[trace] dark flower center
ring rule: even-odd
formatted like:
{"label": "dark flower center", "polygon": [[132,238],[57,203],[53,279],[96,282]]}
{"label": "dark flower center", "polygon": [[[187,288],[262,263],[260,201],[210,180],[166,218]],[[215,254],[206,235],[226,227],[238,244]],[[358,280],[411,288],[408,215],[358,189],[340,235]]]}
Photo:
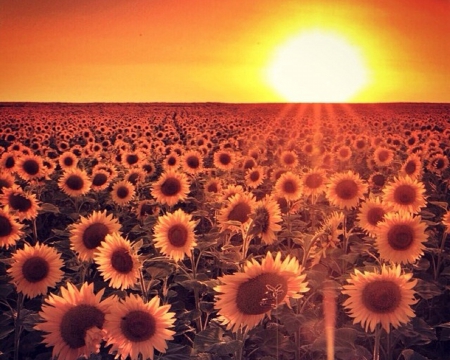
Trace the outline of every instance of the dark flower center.
{"label": "dark flower center", "polygon": [[445,164],[445,161],[443,159],[439,158],[433,161],[433,166],[437,169],[439,170],[444,168]]}
{"label": "dark flower center", "polygon": [[11,234],[13,229],[12,225],[10,221],[7,217],[0,215],[0,237],[5,237]]}
{"label": "dark flower center", "polygon": [[164,196],[173,196],[177,194],[181,191],[181,182],[176,178],[172,177],[168,177],[162,184],[161,187],[161,191]]}
{"label": "dark flower center", "polygon": [[218,192],[218,188],[217,183],[213,182],[213,183],[208,184],[207,189],[208,193],[209,192],[217,193]]}
{"label": "dark flower center", "polygon": [[134,185],[136,185],[137,182],[139,178],[139,173],[131,173],[128,177],[128,179],[127,180]]}
{"label": "dark flower center", "polygon": [[126,199],[129,194],[129,189],[125,186],[119,186],[116,191],[116,194],[119,199]]}
{"label": "dark flower center", "polygon": [[6,169],[10,169],[14,167],[15,165],[15,160],[13,156],[10,156],[6,158],[5,165],[4,165]]}
{"label": "dark flower center", "polygon": [[121,248],[113,252],[111,259],[111,264],[114,269],[120,273],[126,274],[130,272],[133,268],[133,262],[132,258],[127,249]]}
{"label": "dark flower center", "polygon": [[68,166],[72,166],[74,163],[74,161],[72,157],[68,156],[64,158],[63,161],[64,165]]}
{"label": "dark flower center", "polygon": [[238,221],[242,223],[245,223],[248,219],[251,212],[251,208],[250,205],[244,202],[240,202],[235,205],[229,213],[228,218],[228,220],[234,221]]}
{"label": "dark flower center", "polygon": [[82,304],[81,305],[77,305],[68,310],[62,317],[60,325],[60,334],[65,343],[72,349],[77,349],[86,345],[85,341],[86,331],[95,326],[101,329],[103,326],[105,316],[103,312],[94,306],[90,305]]}
{"label": "dark flower center", "polygon": [[140,209],[140,216],[144,216],[148,214],[153,214],[153,207],[149,204],[143,204]]}
{"label": "dark flower center", "polygon": [[37,256],[34,256],[27,259],[24,263],[22,267],[22,273],[25,279],[29,282],[34,283],[38,282],[47,277],[49,270],[49,266],[47,261],[41,257]]}
{"label": "dark flower center", "polygon": [[84,185],[84,183],[83,178],[78,175],[73,174],[68,177],[65,182],[66,186],[72,190],[77,191],[82,189]]}
{"label": "dark flower center", "polygon": [[137,155],[135,154],[128,154],[126,158],[126,160],[127,164],[132,165],[136,164],[137,163],[139,159]]}
{"label": "dark flower center", "polygon": [[94,186],[101,186],[105,184],[108,178],[106,174],[102,173],[98,173],[94,175],[92,182]]}
{"label": "dark flower center", "polygon": [[386,180],[384,175],[380,174],[374,174],[376,175],[372,176],[372,181],[374,184],[375,185],[379,187],[383,187],[385,183]]}
{"label": "dark flower center", "polygon": [[350,152],[347,148],[343,148],[339,150],[339,154],[341,158],[345,158],[349,156],[350,156]]}
{"label": "dark flower center", "polygon": [[186,160],[186,163],[188,167],[192,169],[196,169],[199,168],[200,164],[199,158],[196,156],[188,156]]}
{"label": "dark flower center", "polygon": [[225,153],[221,153],[219,156],[219,162],[224,165],[228,165],[231,161],[231,156],[229,154]]}
{"label": "dark flower center", "polygon": [[362,301],[364,306],[370,311],[376,313],[381,313],[381,314],[393,312],[399,305],[402,298],[401,291],[398,285],[391,281],[385,280],[378,280],[370,282],[366,285],[362,291]]}
{"label": "dark flower center", "polygon": [[357,195],[358,189],[358,187],[354,180],[348,179],[344,179],[339,182],[336,186],[335,190],[338,197],[342,199],[347,200],[353,199]]}
{"label": "dark flower center", "polygon": [[413,229],[409,226],[404,224],[398,224],[391,227],[388,232],[387,237],[388,242],[394,250],[405,250],[410,247],[414,240],[414,233]]}
{"label": "dark flower center", "polygon": [[101,223],[93,223],[87,227],[84,231],[82,238],[83,243],[87,249],[93,249],[100,245],[100,243],[104,240],[106,235],[109,233],[109,229],[105,224]]}
{"label": "dark flower center", "polygon": [[4,188],[8,188],[12,186],[12,184],[5,179],[0,178],[0,194],[4,193],[3,192],[2,189]]}
{"label": "dark flower center", "polygon": [[404,205],[409,205],[413,203],[416,199],[416,193],[415,188],[407,184],[405,184],[397,187],[394,192],[394,201],[399,204]]}
{"label": "dark flower center", "polygon": [[186,244],[188,237],[188,231],[186,227],[184,225],[180,224],[174,224],[176,225],[171,226],[168,231],[168,239],[171,245],[177,247],[182,247]]}
{"label": "dark flower center", "polygon": [[39,170],[39,164],[36,160],[32,159],[27,159],[29,160],[25,160],[22,165],[22,168],[27,174],[32,176],[38,174]]}
{"label": "dark flower center", "polygon": [[286,278],[275,273],[264,273],[248,280],[240,285],[237,291],[236,300],[236,305],[240,312],[246,315],[258,315],[263,314],[277,306],[285,298],[287,291],[287,280]]}
{"label": "dark flower center", "polygon": [[267,231],[269,227],[270,215],[268,211],[265,207],[258,207],[255,213],[257,213],[256,214],[254,222],[256,226],[260,228],[260,233],[265,234]]}
{"label": "dark flower center", "polygon": [[177,162],[177,161],[176,157],[172,156],[170,156],[167,160],[167,164],[170,166],[174,166]]}
{"label": "dark flower center", "polygon": [[378,153],[378,159],[380,162],[384,162],[388,160],[389,158],[389,154],[390,154],[387,150],[383,150]]}
{"label": "dark flower center", "polygon": [[284,181],[282,185],[283,192],[284,192],[288,194],[294,194],[297,190],[298,189],[297,184],[294,180],[288,179]]}
{"label": "dark flower center", "polygon": [[383,218],[385,214],[385,211],[380,207],[372,207],[367,213],[367,222],[371,225],[376,226]]}
{"label": "dark flower center", "polygon": [[409,160],[405,165],[404,169],[405,173],[410,175],[415,173],[417,166],[415,161]]}
{"label": "dark flower center", "polygon": [[244,165],[244,169],[249,169],[254,167],[255,165],[255,161],[253,159],[249,159],[245,161]]}
{"label": "dark flower center", "polygon": [[312,173],[312,174],[307,175],[306,180],[305,178],[305,183],[308,188],[314,189],[318,188],[322,185],[323,181],[323,177],[319,174]]}
{"label": "dark flower center", "polygon": [[8,199],[8,203],[11,207],[13,209],[21,212],[25,212],[31,208],[32,204],[32,202],[26,197],[20,194],[16,194],[12,193],[9,197]]}
{"label": "dark flower center", "polygon": [[250,173],[250,177],[249,177],[251,181],[255,182],[259,180],[260,179],[260,175],[259,171],[254,171]]}
{"label": "dark flower center", "polygon": [[155,334],[156,330],[156,322],[153,316],[147,312],[140,310],[129,311],[126,316],[121,319],[120,327],[122,333],[129,341],[134,342],[140,342],[148,340]]}
{"label": "dark flower center", "polygon": [[289,153],[284,155],[283,160],[284,164],[289,165],[295,164],[296,158],[293,154]]}

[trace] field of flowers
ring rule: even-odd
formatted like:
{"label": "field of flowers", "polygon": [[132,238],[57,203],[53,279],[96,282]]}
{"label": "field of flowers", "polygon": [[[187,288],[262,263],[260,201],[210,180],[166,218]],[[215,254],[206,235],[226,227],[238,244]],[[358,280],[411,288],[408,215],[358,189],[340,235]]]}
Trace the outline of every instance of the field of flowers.
{"label": "field of flowers", "polygon": [[373,359],[450,359],[450,262],[448,232],[450,225],[450,104],[299,105],[279,104],[9,104],[0,104],[0,359],[170,359],[174,360]]}

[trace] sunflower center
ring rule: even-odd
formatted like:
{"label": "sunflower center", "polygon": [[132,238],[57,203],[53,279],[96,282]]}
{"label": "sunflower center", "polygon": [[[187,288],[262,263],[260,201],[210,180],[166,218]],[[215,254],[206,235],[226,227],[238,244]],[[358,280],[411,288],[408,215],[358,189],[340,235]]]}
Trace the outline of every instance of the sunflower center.
{"label": "sunflower center", "polygon": [[231,157],[230,155],[226,153],[223,153],[219,155],[219,159],[220,163],[224,165],[228,165],[231,161]]}
{"label": "sunflower center", "polygon": [[389,158],[389,152],[387,150],[383,150],[378,153],[378,160],[381,162],[386,162]]}
{"label": "sunflower center", "polygon": [[437,169],[443,169],[445,165],[445,161],[443,159],[439,158],[440,159],[436,159],[433,163],[433,166]]}
{"label": "sunflower center", "polygon": [[216,193],[218,192],[218,188],[217,183],[213,183],[215,182],[211,183],[207,186],[207,191],[210,192]]}
{"label": "sunflower center", "polygon": [[312,173],[314,174],[308,174],[305,180],[305,183],[308,188],[314,189],[318,188],[322,185],[323,181],[323,177],[321,175]]}
{"label": "sunflower center", "polygon": [[358,187],[354,180],[348,179],[344,179],[339,182],[336,186],[335,192],[336,191],[337,196],[342,199],[347,200],[353,199],[357,194],[358,190]]}
{"label": "sunflower center", "polygon": [[386,180],[385,179],[384,175],[380,174],[375,174],[372,178],[372,182],[373,182],[375,186],[382,187],[384,186]]}
{"label": "sunflower center", "polygon": [[128,181],[134,185],[136,185],[137,182],[139,178],[139,173],[131,173],[128,177]]}
{"label": "sunflower center", "polygon": [[398,285],[391,281],[385,280],[377,280],[369,283],[365,286],[362,292],[362,301],[365,307],[370,311],[376,313],[389,313],[395,310],[399,305],[401,301],[402,296],[401,291]]}
{"label": "sunflower center", "polygon": [[113,252],[112,256],[111,257],[111,264],[114,269],[120,273],[126,274],[130,272],[133,268],[133,262],[132,258],[127,249],[121,248]]}
{"label": "sunflower center", "polygon": [[0,194],[4,193],[2,191],[3,188],[8,188],[12,186],[12,184],[5,179],[0,178]]}
{"label": "sunflower center", "polygon": [[237,291],[236,300],[236,304],[239,311],[246,315],[258,315],[263,314],[275,307],[285,298],[287,291],[287,279],[284,277],[274,273],[264,273],[248,280],[240,285]]}
{"label": "sunflower center", "polygon": [[297,185],[295,181],[289,179],[285,181],[284,180],[282,188],[284,192],[288,194],[294,194],[297,190]]}
{"label": "sunflower center", "polygon": [[32,204],[30,200],[26,197],[25,197],[20,194],[11,194],[8,199],[8,203],[11,207],[12,209],[17,210],[21,212],[25,212],[31,208]]}
{"label": "sunflower center", "polygon": [[120,325],[121,331],[126,338],[132,342],[140,342],[145,341],[149,339],[155,334],[156,328],[156,322],[153,316],[148,313],[144,311],[138,310],[128,312],[125,317],[122,317]]}
{"label": "sunflower center", "polygon": [[292,165],[294,164],[296,159],[294,155],[289,153],[290,154],[286,154],[283,158],[283,160],[284,164],[288,165]]}
{"label": "sunflower center", "polygon": [[106,235],[109,233],[109,229],[105,224],[101,223],[94,223],[89,226],[84,230],[82,238],[83,243],[87,249],[93,249],[100,245],[100,243],[104,240]]}
{"label": "sunflower center", "polygon": [[34,256],[27,259],[24,263],[22,267],[22,273],[24,277],[28,282],[35,283],[40,281],[45,278],[48,274],[49,270],[49,266],[47,261],[41,257],[37,256]]}
{"label": "sunflower center", "polygon": [[186,160],[186,163],[188,167],[192,169],[196,169],[199,168],[200,164],[199,158],[196,156],[188,156]]}
{"label": "sunflower center", "polygon": [[125,186],[119,186],[116,191],[116,193],[117,197],[121,199],[125,199],[129,194],[129,189]]}
{"label": "sunflower center", "polygon": [[183,247],[187,241],[188,237],[188,231],[184,225],[180,224],[176,224],[172,226],[171,226],[168,231],[168,239],[171,245],[177,247]]}
{"label": "sunflower center", "polygon": [[5,168],[9,169],[14,167],[15,165],[15,160],[13,156],[10,156],[9,158],[8,156],[5,162]]}
{"label": "sunflower center", "polygon": [[254,167],[255,165],[255,161],[253,159],[249,159],[245,161],[244,165],[244,169],[249,169]]}
{"label": "sunflower center", "polygon": [[129,154],[128,156],[127,154],[126,160],[127,164],[132,165],[136,164],[138,161],[138,156],[135,154]]}
{"label": "sunflower center", "polygon": [[252,172],[251,172],[250,176],[250,180],[254,182],[258,181],[260,178],[260,176],[259,171],[254,171]]}
{"label": "sunflower center", "polygon": [[172,177],[168,177],[162,184],[161,187],[161,191],[164,196],[173,196],[177,194],[177,193],[181,191],[181,185],[180,181],[176,178]]}
{"label": "sunflower center", "polygon": [[406,205],[408,205],[413,204],[416,198],[416,192],[415,190],[412,186],[405,184],[397,187],[394,192],[394,201],[399,204]]}
{"label": "sunflower center", "polygon": [[248,219],[248,217],[251,211],[251,208],[249,204],[242,202],[240,202],[235,205],[228,215],[228,220],[234,221],[238,221],[242,223],[245,223]]}
{"label": "sunflower center", "polygon": [[4,237],[10,235],[12,232],[12,225],[8,218],[5,217],[0,215],[0,237]]}
{"label": "sunflower center", "polygon": [[149,204],[143,204],[140,209],[140,216],[144,216],[149,214],[153,214],[153,207]]}
{"label": "sunflower center", "polygon": [[69,156],[68,156],[64,158],[63,161],[64,165],[68,166],[72,166],[74,164],[74,160]]}
{"label": "sunflower center", "polygon": [[409,226],[404,224],[399,224],[392,226],[387,235],[388,242],[394,250],[405,250],[410,247],[414,240],[414,233],[413,229]]}
{"label": "sunflower center", "polygon": [[105,316],[103,312],[94,306],[90,305],[82,304],[73,307],[66,312],[61,319],[60,328],[61,337],[71,349],[75,349],[85,346],[85,341],[86,331],[95,326],[101,329],[103,326]]}
{"label": "sunflower center", "polygon": [[33,159],[28,159],[23,162],[22,169],[29,175],[34,175],[38,174],[39,170],[39,166],[38,162]]}
{"label": "sunflower center", "polygon": [[174,156],[170,156],[167,160],[167,164],[170,166],[174,166],[176,164],[177,160]]}
{"label": "sunflower center", "polygon": [[92,180],[93,185],[96,186],[101,186],[105,184],[108,178],[105,173],[98,173],[96,174],[95,174]]}
{"label": "sunflower center", "polygon": [[408,161],[405,166],[404,169],[405,173],[410,175],[415,173],[417,167],[415,162],[413,161]]}
{"label": "sunflower center", "polygon": [[76,174],[72,175],[71,175],[66,179],[65,184],[72,190],[80,190],[83,188],[84,182],[82,178],[78,175],[74,175]]}
{"label": "sunflower center", "polygon": [[369,210],[367,213],[367,221],[369,224],[374,226],[378,224],[383,218],[385,214],[383,208],[379,207],[375,207],[370,209]]}

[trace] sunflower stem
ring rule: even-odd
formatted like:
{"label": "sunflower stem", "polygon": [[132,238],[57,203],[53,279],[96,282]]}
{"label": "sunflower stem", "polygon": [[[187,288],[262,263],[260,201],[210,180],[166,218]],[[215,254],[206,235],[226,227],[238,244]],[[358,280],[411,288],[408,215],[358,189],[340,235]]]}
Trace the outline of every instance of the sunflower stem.
{"label": "sunflower stem", "polygon": [[37,224],[36,217],[32,220],[33,228],[33,235],[34,243],[33,245],[37,243],[38,239],[37,232]]}
{"label": "sunflower stem", "polygon": [[23,300],[24,300],[22,291],[21,293],[20,291],[18,294],[17,302],[16,307],[17,305],[16,312],[15,322],[14,343],[14,360],[18,360],[19,358],[19,352],[20,338],[22,330],[22,326],[20,325],[20,321],[21,311],[23,304]]}
{"label": "sunflower stem", "polygon": [[381,329],[382,331],[380,324],[377,324],[375,330],[375,338],[373,356],[373,360],[379,360],[380,358],[380,347]]}
{"label": "sunflower stem", "polygon": [[[202,313],[201,312],[199,303],[200,303],[198,288],[197,286],[194,286],[194,290],[193,288],[194,293],[195,305],[196,310],[200,311],[201,315],[199,315],[201,316],[196,318],[196,325],[197,329],[199,332],[203,330],[202,322],[201,321],[201,317]],[[194,253],[195,252],[191,251],[191,256],[190,256],[192,271],[193,280],[196,280],[197,276],[197,269],[198,261],[196,264],[195,260]]]}
{"label": "sunflower stem", "polygon": [[145,285],[144,276],[143,278],[143,273],[142,268],[139,272],[140,283],[142,294],[143,299],[146,304],[148,302],[147,289]]}
{"label": "sunflower stem", "polygon": [[447,231],[444,231],[441,241],[439,251],[438,250],[437,262],[434,273],[434,279],[437,280],[437,279],[442,262],[442,255],[444,251],[445,244],[447,237],[448,234]]}

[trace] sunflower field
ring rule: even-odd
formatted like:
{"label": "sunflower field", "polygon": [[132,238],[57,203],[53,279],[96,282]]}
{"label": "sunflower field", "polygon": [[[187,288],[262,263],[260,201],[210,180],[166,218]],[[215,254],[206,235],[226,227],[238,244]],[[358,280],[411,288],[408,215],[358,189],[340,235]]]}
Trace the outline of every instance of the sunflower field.
{"label": "sunflower field", "polygon": [[342,359],[395,360],[450,359],[450,194],[450,104],[332,104],[49,104],[3,103],[0,112],[0,359],[23,360],[127,359],[274,360]]}

